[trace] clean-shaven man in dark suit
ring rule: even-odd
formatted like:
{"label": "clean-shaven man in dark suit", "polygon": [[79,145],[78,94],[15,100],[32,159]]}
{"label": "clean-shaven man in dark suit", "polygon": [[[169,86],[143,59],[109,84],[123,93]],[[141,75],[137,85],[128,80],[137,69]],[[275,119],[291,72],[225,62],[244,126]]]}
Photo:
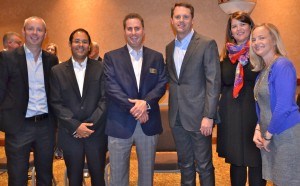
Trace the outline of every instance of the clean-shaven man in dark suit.
{"label": "clean-shaven man in dark suit", "polygon": [[158,136],[162,131],[160,112],[158,102],[165,92],[167,79],[165,72],[165,66],[162,54],[143,46],[144,32],[144,22],[141,16],[135,13],[132,13],[125,16],[123,23],[125,36],[127,43],[124,47],[114,50],[105,54],[104,59],[106,82],[106,91],[108,102],[108,117],[106,129],[106,133],[108,136],[108,147],[110,155],[111,174],[109,183],[113,186],[129,186],[129,162],[131,147],[135,144],[138,157],[138,170],[139,168],[138,183],[139,186],[149,186],[153,185],[153,169],[155,156],[155,152]]}
{"label": "clean-shaven man in dark suit", "polygon": [[52,185],[52,168],[54,145],[55,120],[49,106],[49,95],[50,97],[49,81],[50,71],[52,67],[58,63],[57,57],[42,50],[42,43],[46,35],[46,25],[43,19],[38,17],[30,17],[24,21],[23,35],[25,39],[25,44],[21,47],[9,52],[3,52],[0,61],[0,114],[2,129],[5,133],[5,149],[7,158],[8,174],[8,186],[14,186],[27,185],[30,150],[34,151],[34,163],[36,168],[37,180],[37,185]]}
{"label": "clean-shaven man in dark suit", "polygon": [[85,158],[87,162],[90,175],[91,175],[91,182],[93,186],[105,186],[104,175],[105,158],[107,147],[107,137],[104,132],[105,128],[106,113],[103,66],[99,61],[93,60],[88,58],[91,41],[89,33],[85,30],[80,28],[73,31],[69,38],[69,44],[71,49],[72,57],[67,61],[56,66],[52,70],[50,83],[51,91],[51,104],[58,119],[58,144],[62,148],[70,186],[81,186],[83,179],[83,173]]}
{"label": "clean-shaven man in dark suit", "polygon": [[193,24],[194,10],[193,6],[187,3],[176,3],[171,10],[171,23],[176,33],[176,37],[166,48],[166,60],[169,79],[169,115],[170,125],[175,141],[178,157],[178,163],[181,170],[181,185],[195,185],[196,171],[200,174],[200,184],[203,186],[211,186],[215,185],[214,170],[212,159],[212,148],[211,137],[213,124],[213,120],[216,114],[216,110],[220,91],[220,68],[218,51],[216,43],[214,40],[199,34],[192,29]]}

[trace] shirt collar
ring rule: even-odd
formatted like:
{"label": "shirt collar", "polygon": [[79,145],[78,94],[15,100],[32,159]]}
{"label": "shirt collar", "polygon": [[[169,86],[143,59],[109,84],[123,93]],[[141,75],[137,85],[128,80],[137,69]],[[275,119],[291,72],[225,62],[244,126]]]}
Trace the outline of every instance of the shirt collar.
{"label": "shirt collar", "polygon": [[87,63],[87,57],[85,58],[83,62],[80,63],[76,61],[73,57],[73,55],[71,59],[72,59],[73,66],[77,68],[85,68]]}
{"label": "shirt collar", "polygon": [[176,44],[180,44],[189,43],[194,33],[194,32],[193,28],[190,33],[186,35],[186,37],[181,40],[182,41],[178,40],[177,36],[176,34],[175,42]]}
{"label": "shirt collar", "polygon": [[128,47],[129,54],[136,56],[141,55],[143,52],[143,46],[137,51],[132,48],[128,43],[127,45],[127,49]]}
{"label": "shirt collar", "polygon": [[[31,55],[33,58],[33,54],[32,53],[26,45],[24,42],[24,46],[23,44],[24,48],[24,50],[26,55]],[[39,59],[42,55],[42,51],[41,49],[39,56]]]}

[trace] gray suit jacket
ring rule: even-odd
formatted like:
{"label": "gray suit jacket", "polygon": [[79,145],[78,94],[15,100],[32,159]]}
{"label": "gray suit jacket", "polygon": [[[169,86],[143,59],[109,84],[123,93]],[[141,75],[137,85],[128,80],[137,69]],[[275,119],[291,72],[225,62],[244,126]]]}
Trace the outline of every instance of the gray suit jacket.
{"label": "gray suit jacket", "polygon": [[174,39],[166,48],[166,59],[169,82],[169,114],[170,126],[174,127],[177,115],[179,113],[181,125],[188,131],[199,131],[201,123],[203,117],[215,118],[220,91],[220,67],[219,56],[216,42],[212,39],[201,35],[195,32],[191,40],[183,60],[179,77],[177,75],[173,57],[175,45]]}

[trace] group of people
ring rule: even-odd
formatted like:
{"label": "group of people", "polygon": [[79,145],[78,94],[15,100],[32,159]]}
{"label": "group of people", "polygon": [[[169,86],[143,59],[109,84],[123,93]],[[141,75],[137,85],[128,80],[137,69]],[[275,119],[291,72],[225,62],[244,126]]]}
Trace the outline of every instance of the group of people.
{"label": "group of people", "polygon": [[217,142],[217,152],[230,166],[230,177],[232,186],[246,185],[247,177],[250,185],[266,185],[266,180],[270,180],[276,185],[300,185],[300,152],[297,146],[300,142],[300,114],[295,101],[296,75],[294,66],[288,59],[279,32],[273,24],[267,23],[256,26],[248,14],[241,12],[232,13],[227,23],[225,44],[220,58],[215,40],[198,33],[193,29],[194,19],[194,7],[188,3],[175,3],[171,10],[171,24],[175,32],[175,39],[166,46],[166,65],[162,54],[143,45],[145,35],[143,18],[139,14],[131,13],[124,17],[123,26],[126,43],[123,47],[106,53],[102,62],[98,61],[98,56],[89,58],[92,42],[89,32],[82,28],[75,29],[69,36],[69,45],[72,55],[68,61],[59,64],[57,56],[49,53],[58,51],[54,44],[48,52],[42,51],[42,44],[47,32],[44,20],[39,17],[30,17],[24,21],[23,34],[25,43],[19,42],[18,49],[0,53],[0,129],[5,132],[5,147],[8,163],[9,186],[26,185],[29,154],[33,150],[37,175],[37,185],[52,185],[52,166],[56,126],[58,122],[58,146],[62,149],[70,186],[82,185],[84,164],[87,163],[92,185],[105,185],[104,170],[107,147],[109,152],[110,168],[110,186],[129,186],[129,163],[132,144],[136,146],[138,161],[138,186],[153,186],[153,173],[156,147],[159,134],[163,131],[160,116],[159,101],[166,91],[166,84],[169,83],[169,121],[178,154],[178,163],[181,173],[181,185],[196,185],[196,173],[199,173],[201,186],[215,186],[215,175],[212,160],[212,131],[215,122],[219,115]]}

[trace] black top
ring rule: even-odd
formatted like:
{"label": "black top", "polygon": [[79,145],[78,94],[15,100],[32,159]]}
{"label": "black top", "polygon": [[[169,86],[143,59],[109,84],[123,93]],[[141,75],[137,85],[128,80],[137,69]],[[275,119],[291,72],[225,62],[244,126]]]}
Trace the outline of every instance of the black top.
{"label": "black top", "polygon": [[221,64],[221,79],[222,85],[221,92],[221,96],[219,104],[219,110],[221,119],[221,123],[218,125],[217,138],[217,152],[220,157],[224,157],[226,162],[240,166],[257,166],[261,165],[261,158],[259,149],[257,148],[252,140],[254,133],[257,120],[253,90],[258,73],[253,71],[250,63],[244,66],[244,84],[237,98],[233,98],[233,88],[236,68],[237,64],[232,64],[227,56]]}

